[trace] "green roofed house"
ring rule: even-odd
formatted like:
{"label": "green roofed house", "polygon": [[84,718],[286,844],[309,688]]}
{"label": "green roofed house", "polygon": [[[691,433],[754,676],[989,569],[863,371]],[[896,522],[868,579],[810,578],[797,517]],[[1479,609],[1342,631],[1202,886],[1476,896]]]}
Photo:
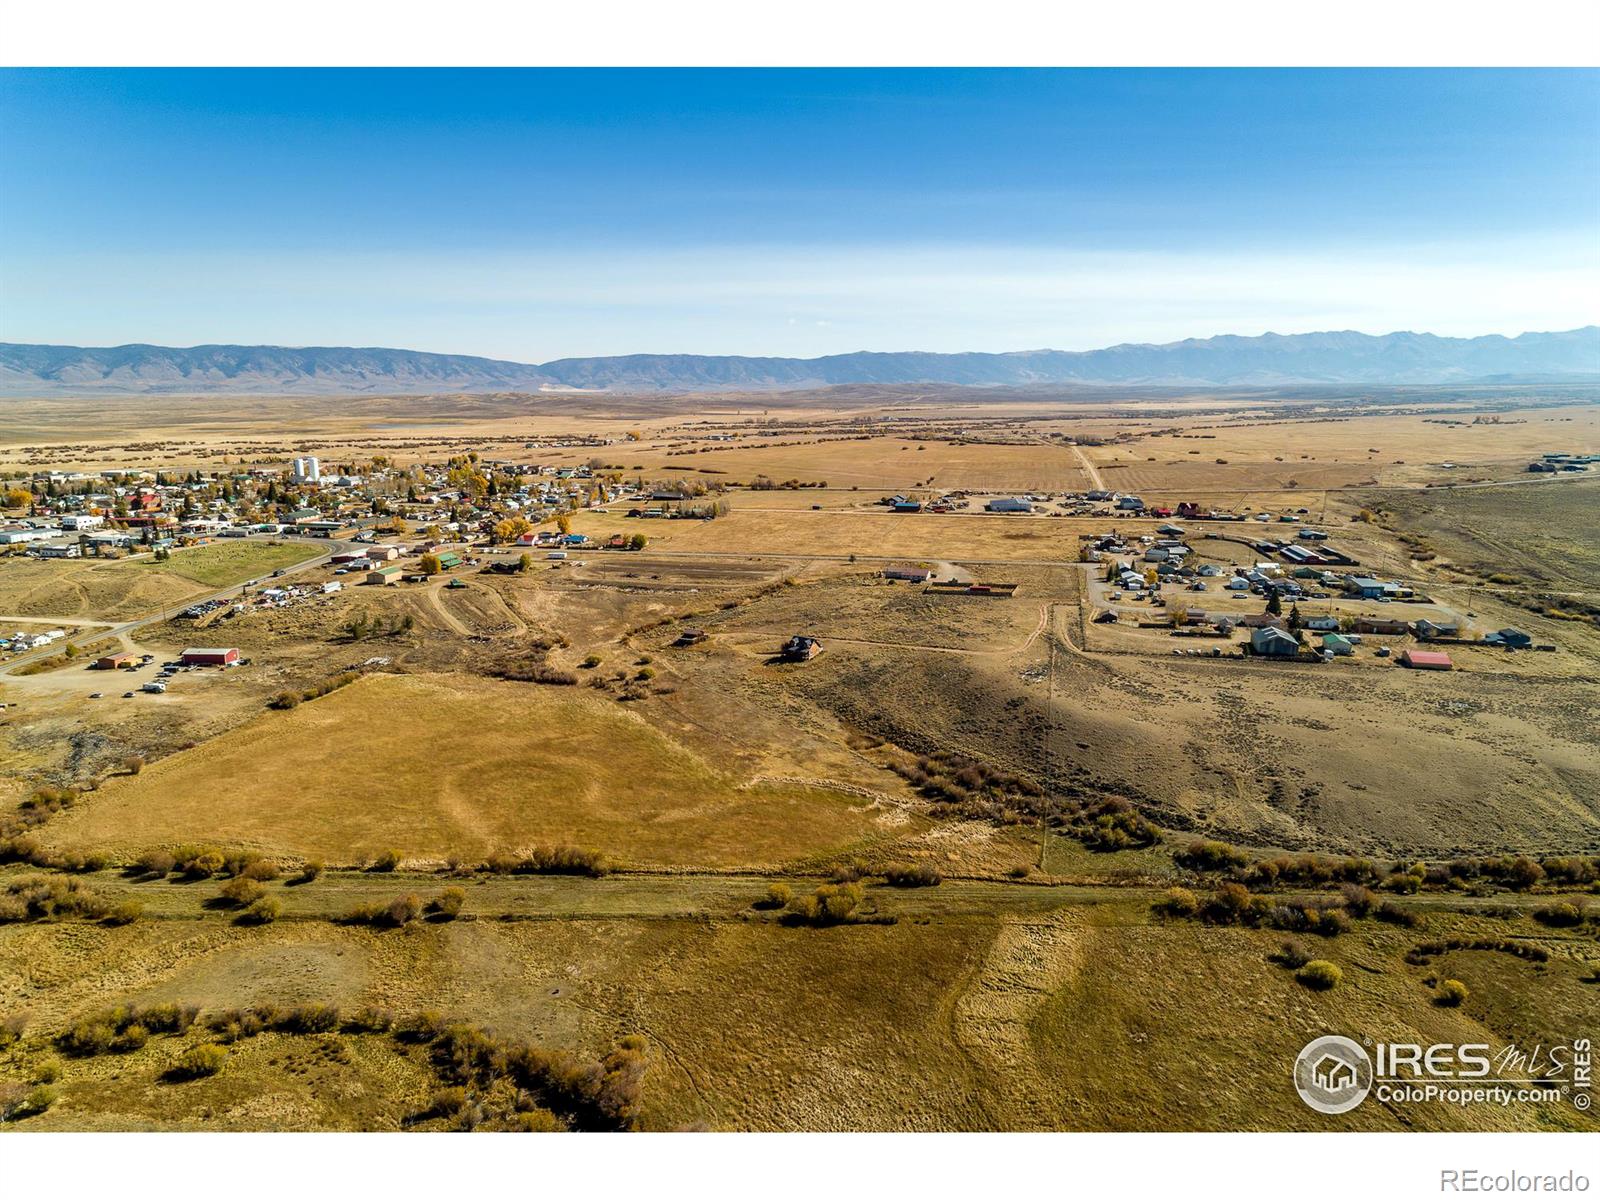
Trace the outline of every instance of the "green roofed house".
{"label": "green roofed house", "polygon": [[1345,637],[1336,633],[1328,633],[1321,640],[1321,649],[1326,653],[1330,653],[1337,656],[1354,655],[1354,645]]}
{"label": "green roofed house", "polygon": [[450,551],[443,551],[436,555],[440,570],[447,571],[461,565],[463,560],[458,552]]}

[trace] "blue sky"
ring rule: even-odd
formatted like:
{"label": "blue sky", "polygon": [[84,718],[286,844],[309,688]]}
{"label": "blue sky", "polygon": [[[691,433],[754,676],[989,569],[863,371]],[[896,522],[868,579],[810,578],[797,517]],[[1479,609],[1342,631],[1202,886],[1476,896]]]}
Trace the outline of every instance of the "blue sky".
{"label": "blue sky", "polygon": [[1069,349],[1234,332],[1409,328],[1458,335],[1570,327],[1600,320],[1600,71],[1071,71],[393,71],[0,71],[0,340],[93,344],[235,342],[384,345],[522,359],[645,351],[808,355],[864,349]]}

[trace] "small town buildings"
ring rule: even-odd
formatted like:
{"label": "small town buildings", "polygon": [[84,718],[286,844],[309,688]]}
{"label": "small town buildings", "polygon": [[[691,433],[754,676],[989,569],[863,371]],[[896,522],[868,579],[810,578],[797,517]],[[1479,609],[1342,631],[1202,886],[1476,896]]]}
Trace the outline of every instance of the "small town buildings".
{"label": "small town buildings", "polygon": [[1253,630],[1250,639],[1251,651],[1258,655],[1277,657],[1288,657],[1298,653],[1299,645],[1295,638],[1283,630],[1273,626],[1267,626]]}
{"label": "small town buildings", "polygon": [[892,511],[899,513],[917,513],[922,511],[922,502],[914,500],[897,500],[892,505]]}
{"label": "small town buildings", "polygon": [[1355,647],[1349,639],[1337,633],[1329,633],[1321,638],[1321,648],[1324,653],[1339,656],[1345,656],[1354,655]]}
{"label": "small town buildings", "polygon": [[240,655],[238,648],[187,648],[182,651],[179,661],[184,665],[202,665],[231,666],[238,662]]}
{"label": "small town buildings", "polygon": [[1019,498],[996,498],[987,502],[985,506],[987,511],[997,513],[1032,513],[1032,504],[1027,499]]}
{"label": "small town buildings", "polygon": [[137,655],[125,652],[117,653],[100,657],[92,665],[92,669],[101,670],[114,670],[133,665],[139,661]]}
{"label": "small town buildings", "polygon": [[1284,617],[1266,613],[1257,613],[1238,618],[1236,622],[1239,626],[1251,629],[1274,628],[1281,630],[1287,630],[1287,622]]}
{"label": "small town buildings", "polygon": [[1363,616],[1355,618],[1354,627],[1357,633],[1400,635],[1408,632],[1408,625],[1404,620]]}
{"label": "small town buildings", "polygon": [[373,569],[366,574],[366,583],[380,586],[397,584],[401,581],[402,570],[399,566],[389,565]]}
{"label": "small town buildings", "polygon": [[789,661],[808,661],[822,651],[822,645],[818,639],[804,635],[794,635],[781,647],[780,656]]}
{"label": "small town buildings", "polygon": [[1531,647],[1532,643],[1532,638],[1529,634],[1513,627],[1507,627],[1487,635],[1482,639],[1485,644],[1501,646],[1506,648],[1519,649]]}
{"label": "small town buildings", "polygon": [[398,551],[396,547],[391,545],[375,545],[368,548],[365,552],[365,558],[372,561],[389,561],[398,557]]}
{"label": "small town buildings", "polygon": [[934,576],[932,570],[928,568],[919,566],[892,566],[882,569],[882,576],[887,579],[924,583]]}
{"label": "small town buildings", "polygon": [[1448,655],[1442,652],[1417,650],[1408,648],[1399,655],[1398,662],[1403,666],[1415,669],[1438,670],[1453,670],[1453,664]]}
{"label": "small town buildings", "polygon": [[1117,500],[1115,507],[1120,510],[1127,511],[1142,511],[1145,506],[1141,498],[1134,495],[1124,495]]}
{"label": "small town buildings", "polygon": [[1424,618],[1413,623],[1411,627],[1412,633],[1420,640],[1431,640],[1439,638],[1454,638],[1458,636],[1460,631],[1459,625],[1447,622],[1438,622]]}
{"label": "small town buildings", "polygon": [[1375,599],[1386,595],[1386,588],[1384,584],[1372,577],[1358,576],[1348,576],[1343,580],[1345,590],[1348,594],[1365,599]]}

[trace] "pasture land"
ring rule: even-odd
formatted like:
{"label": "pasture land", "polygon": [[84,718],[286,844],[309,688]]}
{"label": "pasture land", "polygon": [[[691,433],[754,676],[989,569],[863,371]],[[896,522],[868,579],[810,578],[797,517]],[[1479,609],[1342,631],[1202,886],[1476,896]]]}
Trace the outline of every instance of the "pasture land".
{"label": "pasture land", "polygon": [[268,713],[200,747],[171,756],[136,777],[112,780],[89,801],[51,825],[49,837],[60,845],[125,853],[177,842],[207,841],[348,863],[395,848],[410,857],[435,860],[543,845],[582,844],[622,862],[663,866],[772,865],[839,850],[871,839],[879,827],[861,799],[815,788],[742,784],[617,705],[583,690],[445,676],[378,675],[284,713]]}
{"label": "pasture land", "polygon": [[192,547],[175,549],[167,560],[159,561],[149,557],[132,560],[129,567],[173,574],[212,589],[233,585],[317,557],[320,551],[303,543],[266,541],[255,539],[232,539]]}
{"label": "pasture land", "polygon": [[[780,1130],[1177,1129],[1595,1129],[1594,1121],[1567,1104],[1406,1108],[1366,1104],[1331,1125],[1294,1099],[1288,1066],[1306,1040],[1331,1028],[1374,1029],[1395,1040],[1520,1043],[1562,1036],[1584,1017],[1593,952],[1518,915],[1494,917],[1425,906],[1419,930],[1365,923],[1341,938],[1307,938],[1313,952],[1344,967],[1342,986],[1313,994],[1273,960],[1282,935],[1153,918],[1149,891],[992,885],[982,898],[947,888],[869,891],[897,923],[792,929],[749,907],[764,881],[691,876],[645,881],[532,880],[547,895],[539,919],[503,919],[496,880],[468,885],[462,919],[380,932],[327,921],[348,896],[342,878],[302,886],[266,885],[307,914],[251,929],[203,906],[200,886],[144,884],[192,910],[183,916],[152,899],[153,915],[120,930],[81,924],[0,926],[0,1009],[33,1013],[26,1039],[0,1052],[0,1069],[24,1077],[46,1053],[47,1038],[81,1017],[117,1004],[193,1003],[204,1011],[263,1003],[380,1007],[403,1015],[426,1008],[540,1044],[592,1055],[632,1032],[647,1040],[643,1127]],[[428,1077],[409,1059],[364,1034],[264,1035],[237,1044],[212,1080],[176,1085],[159,1081],[183,1046],[210,1038],[198,1029],[185,1037],[157,1037],[137,1052],[62,1062],[61,1102],[31,1128],[395,1128],[428,1102]],[[1424,966],[1406,962],[1405,952],[1422,939],[1509,937],[1543,948],[1550,960],[1542,966],[1491,951],[1457,951]],[[672,889],[671,901],[636,915],[601,915],[594,891]],[[1439,1008],[1429,982],[1444,974],[1466,980],[1472,995],[1462,1008]],[[429,894],[439,878],[394,876],[389,887]]]}

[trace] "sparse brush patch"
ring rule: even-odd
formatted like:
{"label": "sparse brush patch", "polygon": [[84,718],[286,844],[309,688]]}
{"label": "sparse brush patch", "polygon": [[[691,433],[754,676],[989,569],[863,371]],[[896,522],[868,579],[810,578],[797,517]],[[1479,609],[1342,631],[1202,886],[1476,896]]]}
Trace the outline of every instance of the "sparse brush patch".
{"label": "sparse brush patch", "polygon": [[224,1046],[212,1043],[205,1043],[189,1048],[169,1073],[172,1079],[182,1081],[195,1080],[217,1074],[226,1063],[228,1052]]}
{"label": "sparse brush patch", "polygon": [[887,866],[882,873],[887,884],[898,887],[923,887],[936,886],[942,882],[944,876],[930,863],[900,864]]}
{"label": "sparse brush patch", "polygon": [[408,894],[387,902],[359,905],[349,910],[343,918],[343,922],[349,924],[368,924],[394,928],[405,926],[418,919],[423,909],[422,901],[414,894]]}
{"label": "sparse brush patch", "polygon": [[1113,798],[1083,809],[1068,822],[1071,830],[1089,850],[1106,853],[1148,847],[1161,841],[1160,829],[1134,809],[1125,799]]}
{"label": "sparse brush patch", "polygon": [[42,876],[30,876],[8,882],[0,892],[0,923],[62,920],[72,918],[91,920],[109,920],[115,923],[121,918],[136,919],[139,914],[138,905],[131,909],[115,903],[77,879]]}
{"label": "sparse brush patch", "polygon": [[241,923],[255,925],[269,924],[277,920],[281,913],[281,903],[274,897],[263,897],[253,902],[238,918]]}
{"label": "sparse brush patch", "polygon": [[1378,920],[1408,928],[1415,928],[1419,923],[1419,918],[1415,912],[1397,905],[1393,901],[1385,899],[1378,905],[1373,914]]}
{"label": "sparse brush patch", "polygon": [[106,911],[102,919],[105,924],[113,926],[124,926],[139,920],[143,913],[143,905],[139,900],[129,899],[112,904]]}
{"label": "sparse brush patch", "polygon": [[1337,987],[1342,981],[1342,970],[1335,964],[1327,960],[1310,960],[1296,973],[1296,979],[1310,989],[1320,991],[1327,991]]}
{"label": "sparse brush patch", "polygon": [[768,888],[764,897],[754,902],[753,907],[764,910],[782,909],[788,905],[793,897],[792,889],[785,883],[772,883]]}
{"label": "sparse brush patch", "polygon": [[820,885],[813,893],[794,897],[788,904],[787,916],[793,923],[820,926],[860,922],[870,915],[862,908],[866,892],[859,882]]}
{"label": "sparse brush patch", "polygon": [[1301,942],[1294,938],[1288,938],[1281,943],[1279,949],[1271,958],[1280,965],[1292,970],[1297,970],[1305,966],[1310,960],[1310,955]]}
{"label": "sparse brush patch", "polygon": [[1031,779],[1001,770],[979,760],[945,751],[914,757],[896,755],[889,765],[924,796],[934,802],[933,815],[993,820],[1004,823],[1021,821],[1036,822],[1051,816],[1061,817],[1059,806],[1048,800],[1042,787]]}
{"label": "sparse brush patch", "polygon": [[830,872],[830,879],[836,883],[847,883],[859,881],[870,873],[868,865],[860,859],[853,859],[835,865]]}
{"label": "sparse brush patch", "polygon": [[1533,918],[1540,923],[1553,928],[1569,928],[1581,925],[1590,917],[1586,906],[1563,901],[1557,901],[1542,906],[1534,910],[1532,914]]}
{"label": "sparse brush patch", "polygon": [[1174,887],[1167,890],[1163,898],[1154,904],[1155,910],[1165,915],[1183,918],[1196,916],[1200,909],[1200,902],[1195,893],[1189,889],[1181,887]]}
{"label": "sparse brush patch", "polygon": [[298,885],[308,884],[319,878],[324,869],[324,864],[319,860],[308,860],[303,865],[298,873],[294,878],[292,882]]}
{"label": "sparse brush patch", "polygon": [[59,1091],[49,1083],[42,1083],[31,1088],[17,1088],[14,1096],[0,1091],[0,1122],[19,1121],[44,1113],[59,1100]]}
{"label": "sparse brush patch", "polygon": [[176,864],[174,856],[168,850],[152,849],[141,854],[135,865],[139,873],[149,876],[164,877],[172,871]]}
{"label": "sparse brush patch", "polygon": [[260,883],[241,875],[233,878],[220,889],[218,899],[235,908],[246,908],[264,897],[265,890]]}
{"label": "sparse brush patch", "polygon": [[401,861],[401,851],[393,849],[389,849],[381,853],[372,863],[370,869],[377,872],[392,872],[397,869]]}
{"label": "sparse brush patch", "polygon": [[458,887],[448,887],[426,904],[426,912],[444,920],[453,920],[459,915],[465,902],[466,894],[464,890]]}
{"label": "sparse brush patch", "polygon": [[210,846],[185,844],[176,848],[171,852],[175,862],[176,870],[184,877],[192,880],[206,878],[223,873],[226,867],[227,857],[220,849]]}
{"label": "sparse brush patch", "polygon": [[1442,1007],[1458,1007],[1468,998],[1469,990],[1465,984],[1455,979],[1446,979],[1441,984],[1434,1002]]}

